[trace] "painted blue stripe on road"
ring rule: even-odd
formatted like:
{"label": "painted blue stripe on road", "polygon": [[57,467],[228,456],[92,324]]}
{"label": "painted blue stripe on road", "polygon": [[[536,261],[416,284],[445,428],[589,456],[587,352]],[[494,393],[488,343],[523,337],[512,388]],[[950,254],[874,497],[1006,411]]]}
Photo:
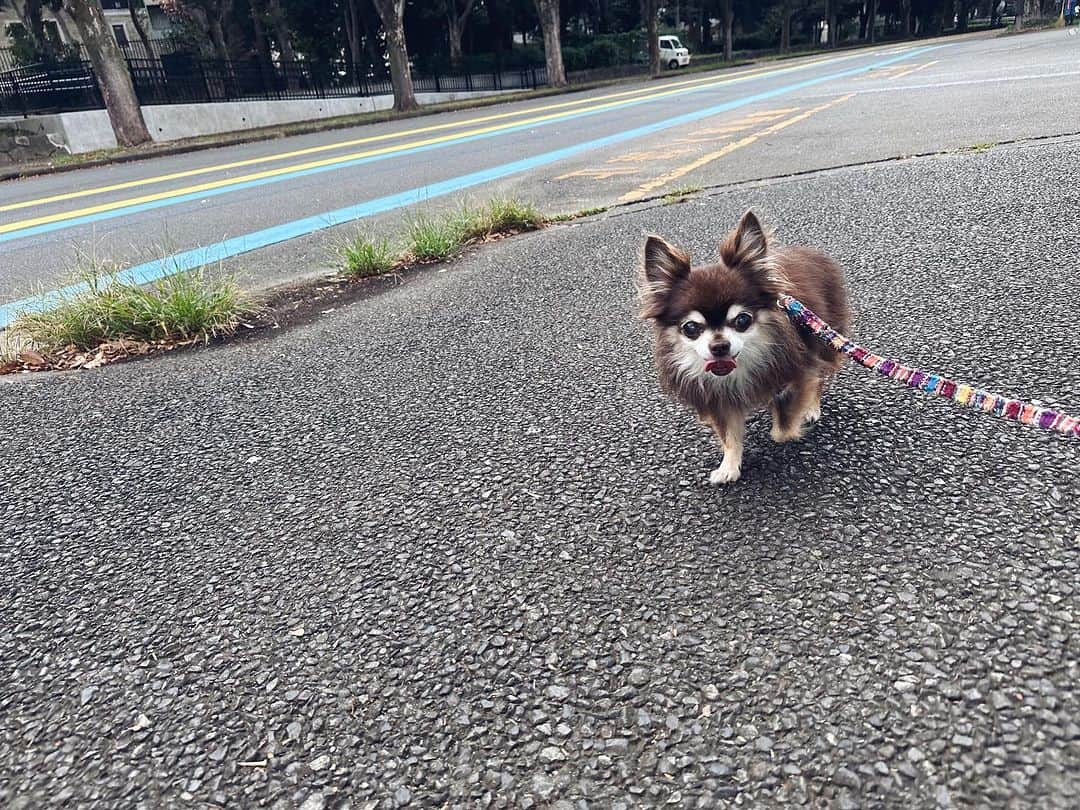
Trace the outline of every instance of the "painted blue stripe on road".
{"label": "painted blue stripe on road", "polygon": [[[255,180],[241,181],[218,188],[188,193],[100,212],[42,224],[0,234],[0,244],[16,240],[185,203],[198,201],[238,191],[322,173],[445,148],[451,146],[496,137],[643,104],[656,102],[654,97],[628,99],[600,109],[586,109],[566,114],[550,120],[509,126],[490,132],[461,136],[449,141],[412,147],[387,154],[373,155],[316,167],[301,169]],[[811,63],[777,70],[765,75],[753,75],[732,79],[733,83],[767,78],[813,67],[820,63]],[[715,89],[715,86],[706,85],[685,88],[669,98]],[[838,57],[834,62],[857,57],[856,55]]]}
{"label": "painted blue stripe on road", "polygon": [[[928,46],[868,65],[814,78],[740,98],[607,136],[385,197],[286,223],[128,268],[116,274],[120,280],[132,283],[149,283],[172,274],[219,262],[238,255],[339,225],[410,205],[557,162],[584,152],[602,148],[696,121],[746,105],[769,99],[822,83],[866,72],[945,46]],[[0,306],[0,329],[8,326],[20,311],[42,311],[87,288],[85,284],[75,284],[35,297]],[[311,169],[297,174],[315,174],[321,169]]]}

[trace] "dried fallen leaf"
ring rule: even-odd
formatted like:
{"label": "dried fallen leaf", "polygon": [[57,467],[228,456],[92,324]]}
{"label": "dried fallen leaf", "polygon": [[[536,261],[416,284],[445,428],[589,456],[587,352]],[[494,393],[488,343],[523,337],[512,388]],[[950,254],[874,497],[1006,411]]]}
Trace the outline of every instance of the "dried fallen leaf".
{"label": "dried fallen leaf", "polygon": [[22,368],[22,364],[16,360],[6,361],[7,362],[0,363],[0,375],[15,373]]}
{"label": "dried fallen leaf", "polygon": [[33,367],[46,365],[46,361],[43,355],[32,349],[24,349],[17,354],[17,359],[25,365]]}

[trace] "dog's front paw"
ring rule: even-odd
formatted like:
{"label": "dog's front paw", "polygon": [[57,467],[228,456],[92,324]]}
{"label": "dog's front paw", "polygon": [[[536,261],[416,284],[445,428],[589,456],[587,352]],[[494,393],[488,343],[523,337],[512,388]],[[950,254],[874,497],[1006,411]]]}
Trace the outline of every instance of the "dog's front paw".
{"label": "dog's front paw", "polygon": [[710,473],[709,480],[710,484],[715,485],[719,485],[733,482],[739,479],[741,473],[741,469],[738,465],[722,463],[721,466],[715,469]]}
{"label": "dog's front paw", "polygon": [[806,411],[803,416],[803,420],[804,424],[816,424],[821,418],[821,407],[819,403],[818,405],[813,406]]}
{"label": "dog's front paw", "polygon": [[803,430],[801,426],[794,426],[788,429],[784,429],[775,424],[771,427],[770,435],[773,441],[777,443],[782,443],[800,440],[803,435]]}

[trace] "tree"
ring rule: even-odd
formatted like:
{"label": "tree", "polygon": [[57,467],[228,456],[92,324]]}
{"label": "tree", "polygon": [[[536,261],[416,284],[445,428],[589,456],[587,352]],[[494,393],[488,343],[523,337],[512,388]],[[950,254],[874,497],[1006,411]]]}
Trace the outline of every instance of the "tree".
{"label": "tree", "polygon": [[362,60],[363,23],[360,16],[360,0],[348,0],[343,4],[344,20],[344,27],[349,57],[349,62],[356,78],[359,78],[359,66]]}
{"label": "tree", "polygon": [[968,29],[968,25],[970,13],[970,8],[971,4],[970,0],[960,0],[958,6],[956,31],[960,33],[965,33]]}
{"label": "tree", "polygon": [[100,0],[63,0],[62,10],[71,17],[90,56],[117,141],[122,146],[135,146],[150,141],[150,136],[145,123],[126,62],[113,37],[111,29],[106,22]]}
{"label": "tree", "polygon": [[659,76],[661,69],[658,36],[658,0],[642,0],[642,12],[646,25],[646,35],[648,43],[649,67],[650,76],[655,77]]}
{"label": "tree", "polygon": [[870,42],[875,42],[875,35],[877,12],[877,0],[868,0],[867,5],[867,14],[866,39]]}
{"label": "tree", "polygon": [[46,33],[42,14],[45,3],[41,0],[11,0],[11,4],[21,21],[26,39],[33,54],[32,58],[36,61],[52,62],[55,56],[52,42]]}
{"label": "tree", "polygon": [[382,22],[386,38],[386,44],[389,58],[395,110],[402,111],[417,109],[418,105],[414,93],[403,22],[405,0],[372,0]]}
{"label": "tree", "polygon": [[791,38],[792,0],[782,0],[781,9],[781,29],[780,52],[785,53],[790,50]]}
{"label": "tree", "polygon": [[129,15],[133,26],[143,45],[146,58],[154,58],[154,54],[146,28],[142,18],[142,14],[149,14],[146,10],[144,0],[128,0]]}
{"label": "tree", "polygon": [[560,0],[534,0],[538,12],[544,39],[544,46],[549,84],[554,87],[562,87],[568,85],[562,59],[561,44]]}
{"label": "tree", "polygon": [[459,11],[459,0],[444,0],[448,25],[450,57],[451,65],[455,68],[459,68],[462,60],[462,40],[466,24],[473,8],[474,0],[464,0],[464,7]]}
{"label": "tree", "polygon": [[279,0],[250,0],[252,7],[253,14],[259,14],[264,27],[272,31],[282,60],[288,62],[296,62],[296,55],[292,42],[292,34],[285,13]]}
{"label": "tree", "polygon": [[732,43],[734,16],[733,0],[723,0],[722,9],[723,31],[723,59],[729,62],[732,58]]}
{"label": "tree", "polygon": [[170,6],[172,13],[181,18],[193,22],[211,42],[216,59],[225,60],[230,59],[230,51],[226,38],[227,19],[232,15],[233,0],[179,0]]}

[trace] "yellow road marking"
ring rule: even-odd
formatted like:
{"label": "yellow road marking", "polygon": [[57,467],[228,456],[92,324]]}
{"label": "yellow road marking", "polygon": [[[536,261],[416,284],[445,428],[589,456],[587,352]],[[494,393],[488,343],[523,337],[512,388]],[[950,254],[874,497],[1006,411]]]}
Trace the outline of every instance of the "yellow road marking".
{"label": "yellow road marking", "polygon": [[609,179],[616,176],[624,176],[630,174],[635,174],[640,170],[632,166],[619,167],[615,166],[605,167],[579,170],[567,173],[555,178],[557,180],[564,180],[576,177],[584,177],[599,180]]}
{"label": "yellow road marking", "polygon": [[886,79],[891,78],[895,73],[906,69],[907,65],[891,65],[880,68],[877,68],[855,77],[856,80],[867,81]]}
{"label": "yellow road marking", "polygon": [[676,139],[671,143],[678,144],[697,144],[715,142],[719,136],[728,135],[747,130],[764,122],[774,120],[790,113],[797,112],[798,108],[789,108],[787,109],[773,112],[767,115],[759,113],[752,121],[748,118],[734,122],[730,125],[703,131],[697,135]]}
{"label": "yellow road marking", "polygon": [[852,98],[856,94],[852,93],[838,98],[781,121],[762,130],[730,143],[717,150],[643,184],[636,189],[620,197],[620,202],[632,202],[646,197],[653,191],[743,147],[751,144],[763,137],[774,133]]}
{"label": "yellow road marking", "polygon": [[940,62],[940,60],[933,60],[933,61],[921,64],[896,74],[889,78],[892,80],[897,80],[912,74],[920,70],[924,69]]}
{"label": "yellow road marking", "polygon": [[[647,93],[651,88],[638,89],[489,115],[397,132],[343,141],[270,155],[197,168],[29,200],[0,206],[0,212],[16,210],[176,180],[315,154],[327,151],[477,124],[554,110],[578,107],[612,99],[624,99]],[[695,85],[712,86],[733,82],[756,76],[777,74],[799,70],[825,62],[836,62],[855,58],[868,53],[865,51],[837,57],[824,57],[783,68],[756,68],[731,74],[718,81],[712,75],[663,85],[665,93]],[[181,190],[172,193],[180,194],[189,192]],[[652,98],[656,96],[645,95],[641,98]]]}
{"label": "yellow road marking", "polygon": [[[232,177],[140,196],[8,223],[0,226],[0,234],[37,226],[154,202],[171,198],[289,174],[295,172],[331,166],[363,158],[392,154],[464,138],[498,132],[510,128],[556,120],[579,114],[575,109],[556,113],[430,138],[342,155],[309,162]],[[684,93],[683,88],[667,88],[649,95],[638,97],[635,101],[651,100]],[[624,98],[587,108],[591,111],[600,111],[619,107],[628,103]],[[739,77],[726,77],[701,86],[706,87],[719,86],[739,81]]]}
{"label": "yellow road marking", "polygon": [[[176,172],[46,197],[0,206],[1,212],[58,202],[196,176],[310,155],[332,150],[416,135],[553,110],[577,107],[600,101],[632,97],[655,89],[646,87],[626,91],[502,113],[479,116],[459,121],[343,141],[270,155]],[[716,77],[709,76],[662,85],[665,89],[682,88],[708,82]],[[728,78],[732,80],[741,79],[770,72],[769,68],[758,68],[731,74]]]}
{"label": "yellow road marking", "polygon": [[764,119],[771,119],[779,117],[783,115],[797,111],[797,107],[783,108],[778,109],[761,111],[748,114],[744,119],[754,121]]}

